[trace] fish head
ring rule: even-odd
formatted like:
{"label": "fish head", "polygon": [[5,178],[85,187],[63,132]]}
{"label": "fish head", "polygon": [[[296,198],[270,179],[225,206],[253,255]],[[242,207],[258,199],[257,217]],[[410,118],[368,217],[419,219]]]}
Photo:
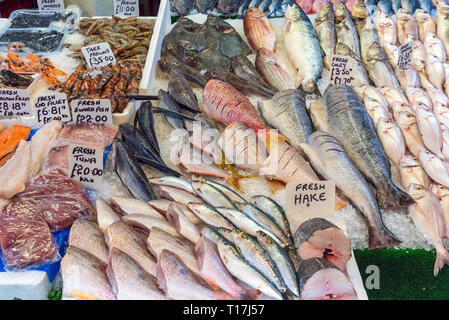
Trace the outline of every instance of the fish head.
{"label": "fish head", "polygon": [[439,184],[435,183],[431,185],[431,190],[440,200],[443,196],[444,197],[449,195],[449,188],[446,187],[446,186]]}
{"label": "fish head", "polygon": [[426,196],[427,192],[426,188],[423,185],[419,184],[415,184],[411,183],[407,191],[409,194],[415,201],[420,199]]}
{"label": "fish head", "polygon": [[414,15],[415,13],[416,20],[420,23],[422,23],[429,19],[430,16],[425,10],[421,9],[416,9]]}
{"label": "fish head", "polygon": [[319,12],[316,18],[316,21],[321,22],[325,21],[329,21],[333,23],[334,13],[335,15],[334,10],[333,3],[331,2],[329,2],[325,4]]}
{"label": "fish head", "polygon": [[377,42],[373,42],[369,47],[367,53],[367,60],[377,60],[381,59],[382,55],[381,54],[381,47],[379,43]]}
{"label": "fish head", "polygon": [[265,15],[261,9],[255,7],[251,7],[247,9],[244,16],[244,20],[249,19],[259,19],[265,17]]}
{"label": "fish head", "polygon": [[354,52],[345,44],[341,42],[338,42],[335,49],[336,50],[336,54],[342,55],[353,56],[354,54]]}
{"label": "fish head", "polygon": [[359,18],[360,19],[364,19],[368,17],[368,12],[365,4],[363,0],[356,0],[353,6],[351,14],[355,17]]}
{"label": "fish head", "polygon": [[417,158],[410,154],[408,154],[406,153],[401,159],[399,164],[400,168],[409,168],[420,167],[420,164]]}
{"label": "fish head", "polygon": [[380,117],[378,120],[377,124],[378,124],[380,130],[386,132],[387,132],[395,127],[395,121],[390,118]]}
{"label": "fish head", "polygon": [[401,111],[400,113],[399,111],[398,124],[399,126],[405,128],[409,127],[415,124],[416,124],[416,117],[411,112],[405,111]]}
{"label": "fish head", "polygon": [[406,9],[404,8],[400,8],[396,13],[396,18],[403,21],[408,21],[412,19],[411,13]]}
{"label": "fish head", "polygon": [[300,21],[306,18],[308,19],[306,14],[303,10],[297,3],[293,3],[292,5],[288,6],[286,10],[285,11],[285,18],[286,20],[295,21]]}
{"label": "fish head", "polygon": [[335,9],[335,23],[337,24],[341,22],[347,17],[349,17],[349,12],[344,2],[339,2]]}

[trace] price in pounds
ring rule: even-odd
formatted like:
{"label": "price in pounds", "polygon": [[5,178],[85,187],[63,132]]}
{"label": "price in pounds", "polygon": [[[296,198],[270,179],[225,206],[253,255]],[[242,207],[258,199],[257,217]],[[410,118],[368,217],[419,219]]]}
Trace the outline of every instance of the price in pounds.
{"label": "price in pounds", "polygon": [[71,107],[73,119],[74,122],[79,124],[82,123],[113,124],[111,108],[111,104],[109,99],[88,99],[84,100],[71,100]]}
{"label": "price in pounds", "polygon": [[28,116],[32,115],[29,92],[25,89],[2,89],[0,92],[0,115],[8,117],[17,116]]}
{"label": "price in pounds", "polygon": [[82,47],[81,50],[87,63],[89,68],[101,67],[106,66],[110,64],[116,64],[116,60],[110,46],[108,42],[100,43],[88,46]]}
{"label": "price in pounds", "polygon": [[104,151],[102,148],[87,146],[76,144],[69,144],[69,167],[70,177],[75,180],[80,182],[85,187],[93,189],[101,189],[103,182],[103,176],[104,172],[103,165],[103,155]]}
{"label": "price in pounds", "polygon": [[36,117],[38,123],[45,124],[53,120],[57,120],[61,121],[66,122],[70,121],[71,117],[68,109],[67,98],[66,94],[62,93],[56,93],[44,95],[38,97],[35,102]]}
{"label": "price in pounds", "polygon": [[[82,178],[82,176],[88,176],[90,175],[99,177],[103,176],[103,170],[98,168],[94,168],[86,167],[81,164],[78,164],[76,162],[72,170],[71,177],[72,178],[79,176]],[[93,179],[85,178],[86,182],[88,181],[92,183],[95,181]]]}
{"label": "price in pounds", "polygon": [[97,116],[88,115],[78,114],[75,120],[78,123],[89,123],[87,124],[94,123],[107,123],[108,121],[108,117],[105,115],[95,115]]}
{"label": "price in pounds", "polygon": [[138,0],[114,0],[114,9],[115,7],[114,14],[117,16],[139,16],[139,4]]}
{"label": "price in pounds", "polygon": [[91,57],[89,60],[91,67],[103,66],[105,64],[109,64],[114,62],[115,61],[114,57],[110,55],[111,56],[107,56]]}
{"label": "price in pounds", "polygon": [[348,56],[334,55],[332,61],[330,79],[331,84],[343,84],[350,85],[355,78],[353,76],[353,72],[351,60],[351,57]]}

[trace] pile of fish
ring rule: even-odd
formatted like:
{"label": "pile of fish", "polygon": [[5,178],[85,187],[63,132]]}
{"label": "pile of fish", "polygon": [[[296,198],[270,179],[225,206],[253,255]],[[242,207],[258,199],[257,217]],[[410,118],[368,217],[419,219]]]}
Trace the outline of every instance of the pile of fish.
{"label": "pile of fish", "polygon": [[67,252],[61,263],[61,271],[64,283],[63,298],[94,299],[199,299],[204,300],[223,299],[358,299],[346,272],[346,264],[351,256],[350,242],[338,227],[324,219],[310,219],[298,228],[293,239],[284,209],[269,197],[257,196],[248,201],[239,193],[220,183],[204,179],[188,181],[174,176],[167,176],[150,180],[158,188],[161,198],[145,202],[140,200],[121,197],[111,197],[108,203],[101,199],[96,202],[98,224],[80,219],[75,222],[71,230]]}

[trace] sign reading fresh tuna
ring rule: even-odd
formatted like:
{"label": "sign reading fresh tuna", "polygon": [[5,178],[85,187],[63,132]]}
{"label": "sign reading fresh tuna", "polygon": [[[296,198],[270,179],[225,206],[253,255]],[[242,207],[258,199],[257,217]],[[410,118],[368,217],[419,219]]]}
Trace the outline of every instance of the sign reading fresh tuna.
{"label": "sign reading fresh tuna", "polygon": [[294,212],[303,216],[311,217],[316,216],[325,217],[333,214],[335,202],[335,181],[318,181],[320,182],[306,183],[288,183],[286,188],[287,200],[287,212]]}
{"label": "sign reading fresh tuna", "polygon": [[110,64],[116,64],[116,60],[113,52],[108,42],[102,42],[104,43],[93,44],[95,45],[86,46],[81,49],[89,68],[97,68],[109,65]]}
{"label": "sign reading fresh tuna", "polygon": [[114,15],[117,16],[139,16],[139,1],[137,0],[114,0]]}
{"label": "sign reading fresh tuna", "polygon": [[104,150],[103,148],[73,144],[69,144],[69,166],[70,178],[80,182],[84,186],[91,189],[100,189],[103,184],[103,156]]}
{"label": "sign reading fresh tuna", "polygon": [[30,101],[30,97],[29,92],[25,89],[0,89],[0,116],[10,117],[13,116],[28,116],[32,114]]}
{"label": "sign reading fresh tuna", "polygon": [[38,0],[38,7],[40,11],[51,11],[64,10],[65,8],[64,4],[64,0]]}
{"label": "sign reading fresh tuna", "polygon": [[343,84],[350,85],[355,79],[353,75],[353,71],[351,57],[348,56],[334,55],[332,59],[331,68],[330,80],[331,84]]}

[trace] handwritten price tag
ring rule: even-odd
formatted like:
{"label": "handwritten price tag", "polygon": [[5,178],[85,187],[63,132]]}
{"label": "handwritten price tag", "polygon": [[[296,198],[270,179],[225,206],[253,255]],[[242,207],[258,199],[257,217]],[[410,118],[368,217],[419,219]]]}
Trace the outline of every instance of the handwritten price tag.
{"label": "handwritten price tag", "polygon": [[65,8],[64,4],[64,0],[38,0],[38,7],[40,11],[53,11],[64,10]]}
{"label": "handwritten price tag", "polygon": [[71,107],[73,119],[74,123],[86,123],[109,124],[113,124],[112,119],[111,104],[109,99],[94,99],[90,100],[71,100]]}
{"label": "handwritten price tag", "polygon": [[104,150],[100,148],[75,144],[69,144],[69,167],[70,177],[75,180],[80,182],[85,187],[98,190],[102,188],[103,184],[103,156]]}
{"label": "handwritten price tag", "polygon": [[331,216],[334,212],[335,200],[335,181],[320,181],[315,183],[288,183],[286,189],[287,211],[294,215],[299,215],[310,218]]}
{"label": "handwritten price tag", "polygon": [[404,44],[399,47],[398,52],[399,50],[398,62],[397,67],[398,65],[398,69],[405,70],[410,68],[412,62],[413,54],[413,42],[411,41],[409,42]]}
{"label": "handwritten price tag", "polygon": [[32,115],[32,110],[30,102],[30,97],[29,92],[25,89],[0,89],[0,116],[10,117],[17,116],[28,116]]}
{"label": "handwritten price tag", "polygon": [[137,0],[114,0],[114,15],[117,16],[139,16],[139,1]]}
{"label": "handwritten price tag", "polygon": [[350,85],[353,80],[355,79],[353,75],[352,62],[352,58],[348,56],[338,55],[334,55],[332,59],[331,70],[330,82],[333,84],[343,84]]}
{"label": "handwritten price tag", "polygon": [[106,66],[110,64],[116,64],[116,59],[108,42],[104,42],[102,43],[96,44],[84,47],[81,49],[89,68],[93,68]]}
{"label": "handwritten price tag", "polygon": [[71,120],[70,111],[68,107],[67,97],[65,93],[54,93],[52,94],[39,96],[35,102],[35,110],[38,123],[45,124],[53,120],[57,120],[67,122]]}

